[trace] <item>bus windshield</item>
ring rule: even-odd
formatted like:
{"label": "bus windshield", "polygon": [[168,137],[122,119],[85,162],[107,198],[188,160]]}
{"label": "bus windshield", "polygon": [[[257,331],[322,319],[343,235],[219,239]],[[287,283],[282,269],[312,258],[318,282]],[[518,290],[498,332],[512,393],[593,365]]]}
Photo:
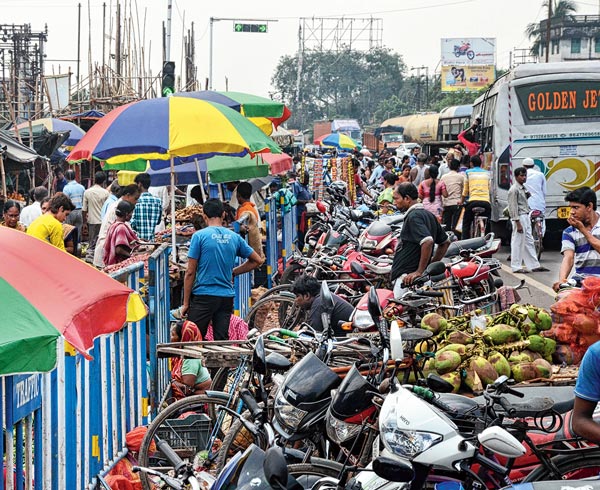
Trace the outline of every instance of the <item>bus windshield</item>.
{"label": "bus windshield", "polygon": [[571,80],[567,81],[555,81],[514,87],[526,123],[532,123],[546,120],[565,119],[599,118],[600,114],[600,86],[597,80]]}

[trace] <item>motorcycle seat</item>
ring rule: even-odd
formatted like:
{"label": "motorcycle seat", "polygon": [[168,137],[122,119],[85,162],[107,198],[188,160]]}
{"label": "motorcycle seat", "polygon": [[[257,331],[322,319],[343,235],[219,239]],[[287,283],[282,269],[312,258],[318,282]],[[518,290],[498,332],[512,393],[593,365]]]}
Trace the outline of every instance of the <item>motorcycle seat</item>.
{"label": "motorcycle seat", "polygon": [[383,266],[381,266],[374,264],[364,263],[363,266],[370,271],[376,274],[381,275],[385,275],[390,273],[391,271],[392,265],[391,263],[387,265]]}
{"label": "motorcycle seat", "polygon": [[401,336],[403,341],[418,341],[425,340],[433,336],[433,332],[420,328],[403,328],[399,331],[401,331]]}
{"label": "motorcycle seat", "polygon": [[[535,399],[546,398],[552,401],[551,409],[560,414],[564,414],[572,409],[574,404],[574,395],[572,386],[518,386],[513,388],[525,394],[525,398],[522,399],[509,394],[504,396],[517,408],[519,404],[523,403],[527,404],[529,399]],[[484,404],[485,400],[483,396],[473,398],[478,404]]]}
{"label": "motorcycle seat", "polygon": [[461,251],[466,250],[476,250],[483,247],[488,243],[484,237],[478,237],[474,238],[452,242],[448,248],[447,252],[445,253],[445,257],[453,257],[459,255]]}

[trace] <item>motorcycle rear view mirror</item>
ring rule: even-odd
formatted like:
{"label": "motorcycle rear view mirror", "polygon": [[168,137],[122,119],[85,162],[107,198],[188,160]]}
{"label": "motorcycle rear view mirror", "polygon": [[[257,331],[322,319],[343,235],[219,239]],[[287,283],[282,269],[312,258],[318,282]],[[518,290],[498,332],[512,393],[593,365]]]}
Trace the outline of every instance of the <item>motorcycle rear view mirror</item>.
{"label": "motorcycle rear view mirror", "polygon": [[398,482],[409,482],[413,480],[414,476],[414,470],[410,462],[404,460],[381,456],[373,460],[372,467],[377,476],[389,481]]}
{"label": "motorcycle rear view mirror", "polygon": [[252,362],[254,371],[259,374],[265,375],[267,371],[266,360],[266,354],[264,342],[264,337],[260,336],[256,341],[254,349]]}
{"label": "motorcycle rear view mirror", "polygon": [[439,262],[434,262],[429,265],[425,271],[427,275],[432,276],[437,276],[445,273],[446,269],[446,264],[441,261],[437,261]]}
{"label": "motorcycle rear view mirror", "polygon": [[430,373],[427,377],[427,386],[435,392],[440,393],[451,393],[454,389],[453,385],[438,375]]}
{"label": "motorcycle rear view mirror", "polygon": [[368,311],[373,321],[377,326],[377,322],[382,314],[378,295],[375,287],[371,287],[368,294]]}
{"label": "motorcycle rear view mirror", "polygon": [[350,265],[351,271],[355,274],[361,276],[365,275],[365,271],[361,264],[357,262],[352,262]]}
{"label": "motorcycle rear view mirror", "polygon": [[323,310],[325,313],[332,314],[334,307],[334,303],[333,296],[330,290],[326,281],[323,281],[321,287],[321,298]]}
{"label": "motorcycle rear view mirror", "polygon": [[266,452],[265,459],[263,465],[263,470],[266,478],[270,486],[275,489],[287,488],[288,474],[288,470],[286,460],[279,447],[271,447]]}

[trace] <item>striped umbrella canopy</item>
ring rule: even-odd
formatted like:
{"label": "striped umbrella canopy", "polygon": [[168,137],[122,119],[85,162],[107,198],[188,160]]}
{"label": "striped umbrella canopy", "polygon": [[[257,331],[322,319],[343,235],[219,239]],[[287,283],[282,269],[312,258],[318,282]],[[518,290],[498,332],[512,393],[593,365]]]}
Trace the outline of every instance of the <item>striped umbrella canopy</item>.
{"label": "striped umbrella canopy", "polygon": [[126,321],[138,321],[146,315],[146,309],[139,295],[132,290],[82,261],[42,240],[0,225],[0,246],[3,256],[0,272],[0,369],[0,375],[51,371],[57,363],[56,344],[62,337],[85,356],[92,347],[96,337],[121,330]]}
{"label": "striped umbrella canopy", "polygon": [[170,97],[138,101],[117,108],[98,121],[73,149],[66,160],[73,161],[94,159],[105,161],[109,168],[131,170],[138,170],[127,165],[133,162],[150,162],[152,167],[157,169],[169,166],[172,157],[175,165],[185,163],[187,157],[206,158],[222,154],[240,156],[265,152],[281,153],[280,148],[253,124],[237,112],[220,104],[202,100],[179,97]]}

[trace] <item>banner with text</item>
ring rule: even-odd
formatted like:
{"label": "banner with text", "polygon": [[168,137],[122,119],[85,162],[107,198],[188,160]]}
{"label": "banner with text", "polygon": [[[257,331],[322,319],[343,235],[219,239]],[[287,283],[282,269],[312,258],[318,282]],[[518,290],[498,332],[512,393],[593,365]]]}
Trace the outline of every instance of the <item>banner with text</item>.
{"label": "banner with text", "polygon": [[477,91],[495,81],[495,65],[477,66],[461,66],[451,65],[451,66],[441,66],[441,80],[442,92],[467,91]]}
{"label": "banner with text", "polygon": [[495,65],[496,43],[496,38],[441,38],[441,65]]}

